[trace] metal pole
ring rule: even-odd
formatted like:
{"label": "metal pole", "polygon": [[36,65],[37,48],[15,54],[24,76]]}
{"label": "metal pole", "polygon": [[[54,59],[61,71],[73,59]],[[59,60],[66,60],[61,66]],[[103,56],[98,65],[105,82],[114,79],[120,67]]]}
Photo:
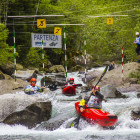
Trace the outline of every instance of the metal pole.
{"label": "metal pole", "polygon": [[86,64],[86,37],[84,37],[84,44],[85,56],[85,84],[86,82],[86,71],[87,73]]}
{"label": "metal pole", "polygon": [[[43,68],[43,84],[45,87],[45,76],[44,63],[44,51],[43,38],[42,39],[42,56]],[[43,28],[42,30],[42,35],[43,33]]]}
{"label": "metal pole", "polygon": [[122,82],[124,80],[123,69],[123,45],[122,48]]}
{"label": "metal pole", "polygon": [[64,28],[64,42],[65,54],[65,64],[66,76],[66,83],[67,81],[67,60],[66,47],[66,34],[65,25]]}
{"label": "metal pole", "polygon": [[15,76],[14,74],[15,81],[16,83],[16,53],[15,40],[15,34],[14,23],[14,19],[13,22],[13,33],[14,45],[14,64]]}

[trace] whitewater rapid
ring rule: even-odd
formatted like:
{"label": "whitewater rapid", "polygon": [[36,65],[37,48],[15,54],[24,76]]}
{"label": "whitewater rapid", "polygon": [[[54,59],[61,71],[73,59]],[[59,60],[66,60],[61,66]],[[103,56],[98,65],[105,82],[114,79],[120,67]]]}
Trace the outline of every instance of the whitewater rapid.
{"label": "whitewater rapid", "polygon": [[[74,107],[74,103],[76,102],[75,97],[68,97],[61,94],[61,89],[59,89],[46,95],[45,94],[37,95],[41,98],[45,98],[51,100],[53,106],[52,117],[54,117],[60,114],[64,114],[72,116],[57,129],[53,131],[43,130],[28,129],[27,127],[20,125],[14,125],[12,126],[0,123],[0,140],[139,140],[140,138],[140,121],[137,121],[131,120],[131,116],[130,114],[132,109],[136,107],[140,106],[140,99],[137,98],[137,92],[133,92],[123,93],[129,98],[113,99],[108,99],[107,102],[103,102],[103,110],[110,112],[110,113],[118,115],[118,122],[115,129],[114,130],[104,129],[101,127],[97,125],[91,125],[81,118],[80,121],[79,126],[82,130],[78,130],[74,128],[65,128],[67,122],[75,118],[76,116],[75,110]],[[69,72],[68,77],[74,77],[75,79],[75,83],[81,83],[84,85],[78,72],[74,72],[76,73],[70,73]],[[23,90],[22,92],[15,93],[18,94],[24,94]],[[78,96],[80,93],[80,89],[78,89]],[[41,79],[41,77],[38,77],[38,80]],[[10,97],[10,94],[6,95]],[[104,70],[102,69],[104,68],[100,69],[98,70]],[[69,101],[66,100],[69,99]]]}

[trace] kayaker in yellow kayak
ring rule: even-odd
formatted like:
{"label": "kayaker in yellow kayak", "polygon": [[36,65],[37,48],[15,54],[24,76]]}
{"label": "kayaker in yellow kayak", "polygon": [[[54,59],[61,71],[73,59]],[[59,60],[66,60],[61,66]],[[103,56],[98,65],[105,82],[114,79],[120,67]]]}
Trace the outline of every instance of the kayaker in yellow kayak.
{"label": "kayaker in yellow kayak", "polygon": [[85,104],[87,108],[91,108],[100,109],[102,108],[102,101],[104,98],[104,97],[100,92],[100,87],[98,86],[94,87],[93,85],[92,88],[92,92],[90,96],[86,96],[80,101],[79,106],[81,112],[83,112],[85,107]]}

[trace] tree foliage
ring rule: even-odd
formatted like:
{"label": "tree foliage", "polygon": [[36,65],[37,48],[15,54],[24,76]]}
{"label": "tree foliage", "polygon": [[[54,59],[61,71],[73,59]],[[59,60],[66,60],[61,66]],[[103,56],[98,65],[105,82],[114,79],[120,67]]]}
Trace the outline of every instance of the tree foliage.
{"label": "tree foliage", "polygon": [[[68,59],[77,51],[84,52],[84,36],[86,37],[87,45],[87,52],[93,56],[94,60],[101,62],[108,60],[113,60],[121,62],[121,49],[124,45],[124,51],[125,61],[136,60],[137,58],[135,51],[136,46],[132,44],[135,38],[135,32],[140,30],[140,15],[139,17],[140,9],[139,11],[140,1],[138,0],[126,0],[128,1],[120,0],[84,0],[40,0],[39,7],[37,13],[39,15],[47,15],[51,14],[65,15],[65,17],[46,17],[47,24],[59,24],[63,23],[72,24],[86,24],[83,26],[66,26],[67,46]],[[31,55],[33,60],[34,56],[31,54],[31,50],[37,55],[36,59],[39,59],[40,54],[39,50],[30,49],[31,45],[31,32],[37,32],[41,33],[43,31],[36,28],[36,19],[32,18],[33,19],[14,19],[16,20],[8,19],[7,22],[7,27],[10,33],[8,37],[7,43],[11,46],[13,45],[13,40],[12,36],[13,28],[13,23],[15,23],[16,36],[16,47],[19,54],[18,61],[26,65],[25,59],[27,62]],[[8,15],[35,15],[38,5],[38,0],[29,0],[31,1],[23,0],[7,0]],[[56,64],[60,63],[64,58],[64,46],[62,50],[48,49],[45,50],[50,60],[53,60],[53,63]],[[53,34],[54,26],[48,26],[44,29],[44,33]],[[107,18],[113,18],[113,24],[108,26],[107,22]],[[2,10],[1,14],[5,14],[5,10]],[[112,16],[114,15],[127,15],[125,16]],[[110,15],[108,17],[105,15]],[[21,24],[17,26],[16,24]],[[95,16],[91,17],[88,16]]]}

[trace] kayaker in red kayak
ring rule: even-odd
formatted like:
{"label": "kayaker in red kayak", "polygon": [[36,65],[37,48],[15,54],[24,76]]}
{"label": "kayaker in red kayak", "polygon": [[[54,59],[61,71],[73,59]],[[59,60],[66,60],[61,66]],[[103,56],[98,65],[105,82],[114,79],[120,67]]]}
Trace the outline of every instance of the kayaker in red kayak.
{"label": "kayaker in red kayak", "polygon": [[93,85],[92,88],[92,92],[90,96],[86,96],[80,101],[79,106],[81,112],[83,112],[85,107],[85,104],[87,108],[91,108],[100,109],[102,108],[102,101],[104,98],[104,97],[100,92],[100,87],[98,86],[94,87]]}
{"label": "kayaker in red kayak", "polygon": [[65,87],[66,87],[70,86],[75,85],[74,82],[74,78],[70,78],[70,82],[65,85]]}

